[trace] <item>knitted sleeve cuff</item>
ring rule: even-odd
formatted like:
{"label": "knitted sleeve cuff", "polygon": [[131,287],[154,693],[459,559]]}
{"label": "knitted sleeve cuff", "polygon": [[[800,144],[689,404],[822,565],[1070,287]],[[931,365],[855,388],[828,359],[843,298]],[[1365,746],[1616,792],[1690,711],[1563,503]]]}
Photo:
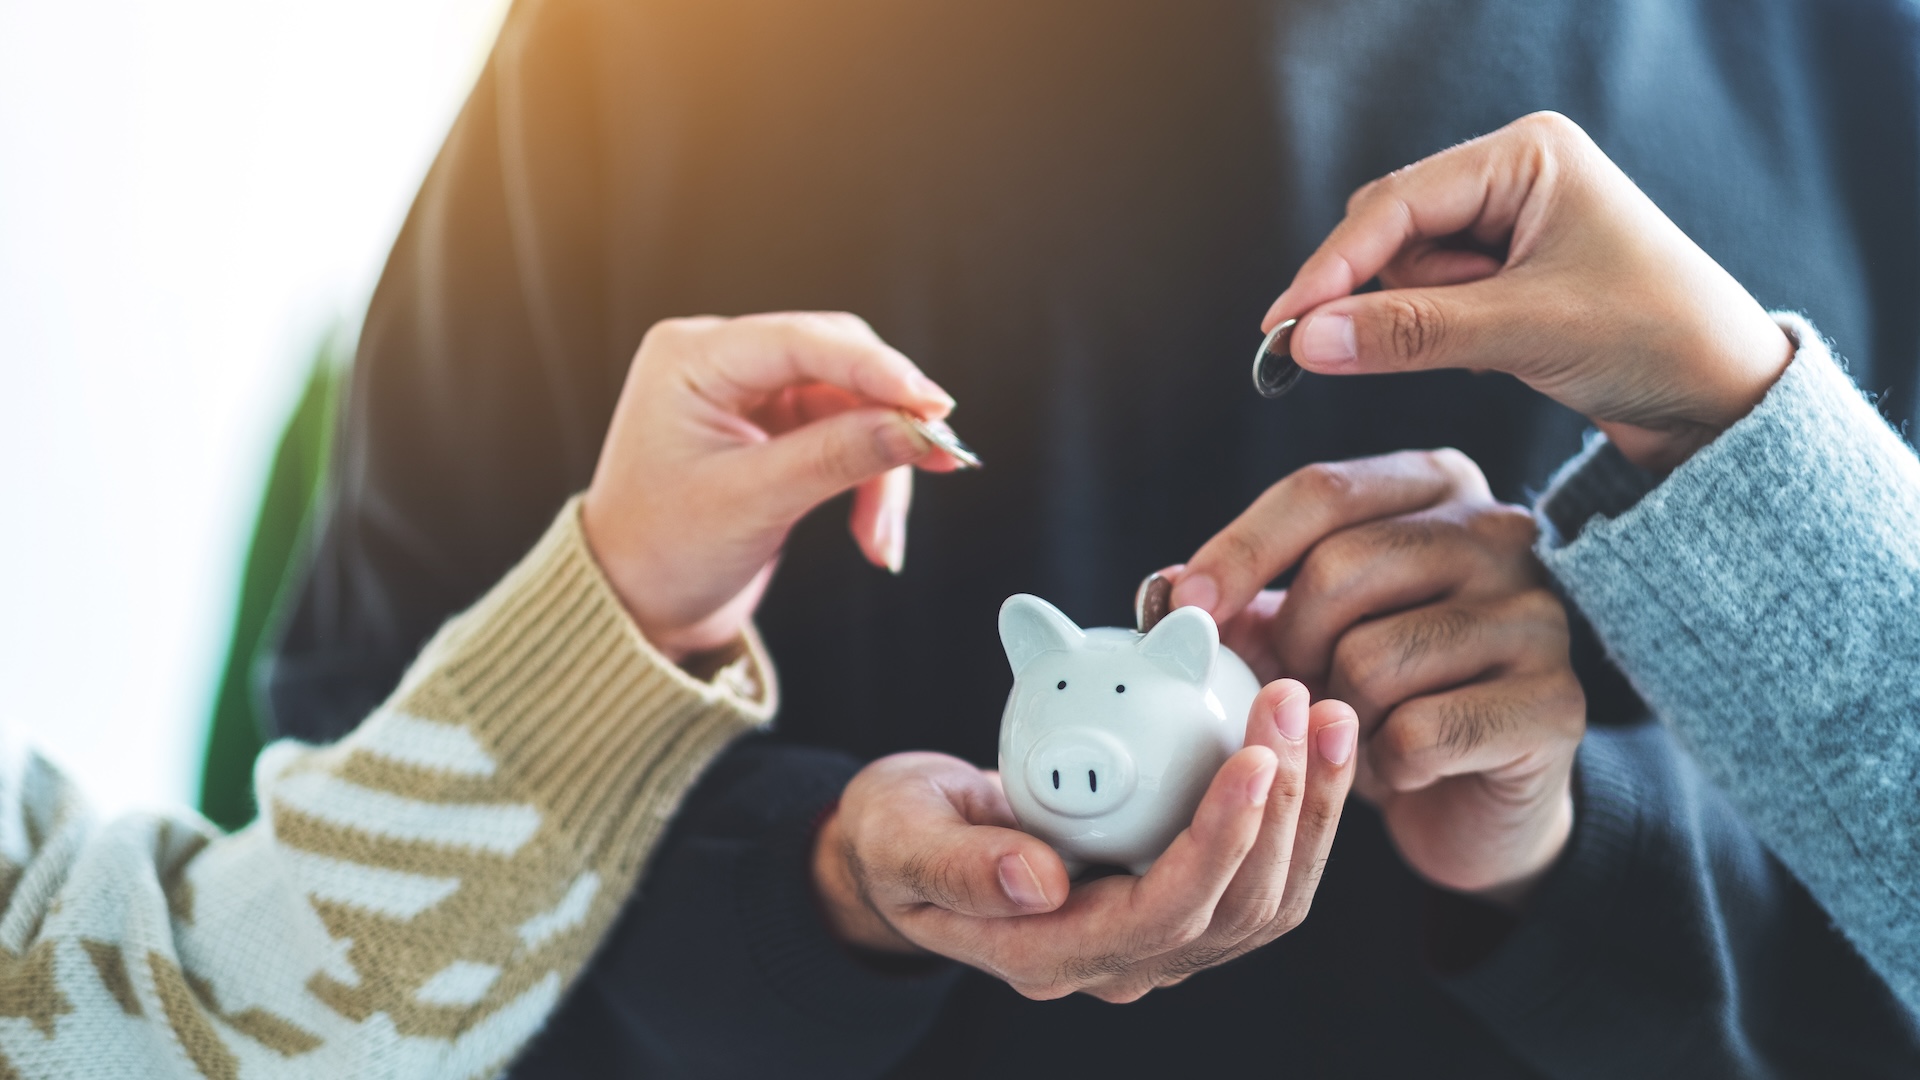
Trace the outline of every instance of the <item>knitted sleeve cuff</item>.
{"label": "knitted sleeve cuff", "polygon": [[1920,683],[1911,676],[1920,637],[1920,460],[1852,383],[1812,326],[1794,316],[1776,316],[1798,341],[1796,357],[1759,406],[1655,485],[1648,486],[1606,445],[1591,447],[1561,475],[1538,506],[1544,533],[1537,552],[1649,706],[1677,733],[1692,755],[1906,999],[1920,1003],[1920,968],[1913,927],[1920,924],[1915,828],[1920,802],[1910,778],[1920,771],[1920,746],[1911,724],[1920,711]]}
{"label": "knitted sleeve cuff", "polygon": [[427,646],[383,712],[461,717],[498,768],[497,781],[533,802],[560,833],[624,883],[636,874],[685,792],[708,762],[733,738],[768,721],[778,705],[773,669],[757,636],[748,630],[738,647],[739,658],[722,666],[709,681],[696,678],[659,654],[636,628],[599,569],[584,539],[578,497],[570,501],[531,552],[471,609],[449,622]]}

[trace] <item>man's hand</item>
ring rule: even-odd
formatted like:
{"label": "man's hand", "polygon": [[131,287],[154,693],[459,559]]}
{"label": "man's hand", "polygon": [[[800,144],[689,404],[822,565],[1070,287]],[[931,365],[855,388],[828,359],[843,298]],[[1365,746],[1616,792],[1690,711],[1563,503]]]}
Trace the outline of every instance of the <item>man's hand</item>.
{"label": "man's hand", "polygon": [[942,472],[960,464],[928,444],[900,415],[901,408],[927,418],[945,417],[953,400],[855,316],[836,312],[663,320],[648,332],[632,362],[582,513],[589,545],[641,630],[653,644],[674,661],[733,642],[757,605],[789,529],[808,510],[844,490],[857,488],[849,528],[870,562],[898,571],[904,554],[913,465]]}
{"label": "man's hand", "polygon": [[[1530,551],[1536,528],[1525,510],[1493,501],[1478,467],[1456,451],[1440,450],[1312,466],[1283,479],[1181,567],[1169,569],[1175,606],[1198,603],[1222,622],[1222,637],[1265,679],[1283,671],[1354,705],[1363,743],[1356,789],[1379,806],[1397,846],[1414,869],[1435,884],[1511,905],[1520,903],[1564,847],[1572,826],[1571,765],[1585,726],[1585,698],[1570,666],[1566,615]],[[1297,565],[1295,578],[1286,592],[1261,591],[1262,585]]]}
{"label": "man's hand", "polygon": [[1082,991],[1112,1002],[1130,1001],[1258,947],[1298,925],[1308,911],[1351,782],[1357,725],[1351,710],[1336,700],[1310,705],[1305,687],[1289,679],[1264,687],[1251,709],[1245,746],[1220,768],[1192,822],[1144,876],[1114,875],[1070,886],[1063,863],[1045,843],[1018,831],[997,776],[945,755],[912,752],[879,759],[856,776],[816,837],[813,877],[832,929],[848,944],[879,950],[938,953],[988,971],[1030,998],[1047,999]]}

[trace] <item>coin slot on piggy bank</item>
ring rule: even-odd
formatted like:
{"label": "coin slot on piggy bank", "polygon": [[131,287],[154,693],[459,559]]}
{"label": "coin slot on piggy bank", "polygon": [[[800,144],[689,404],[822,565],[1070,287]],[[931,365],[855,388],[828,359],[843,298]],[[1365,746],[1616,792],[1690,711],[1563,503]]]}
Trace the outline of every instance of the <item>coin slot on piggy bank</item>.
{"label": "coin slot on piggy bank", "polygon": [[1023,593],[1004,602],[998,626],[1015,678],[1002,721],[999,765],[1009,803],[1022,828],[1053,845],[1075,875],[1091,865],[1113,865],[1142,874],[1187,824],[1216,771],[1240,745],[1258,682],[1240,658],[1220,646],[1217,628],[1206,612],[1193,607],[1170,612],[1145,634],[1123,628],[1081,628],[1046,601]]}

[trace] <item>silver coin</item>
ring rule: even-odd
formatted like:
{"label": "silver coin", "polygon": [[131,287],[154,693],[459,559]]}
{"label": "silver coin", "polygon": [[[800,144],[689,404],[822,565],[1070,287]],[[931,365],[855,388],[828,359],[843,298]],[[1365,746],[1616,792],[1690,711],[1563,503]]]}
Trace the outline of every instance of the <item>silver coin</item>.
{"label": "silver coin", "polygon": [[1156,571],[1142,581],[1136,592],[1136,625],[1138,632],[1145,634],[1169,613],[1172,588],[1171,582]]}
{"label": "silver coin", "polygon": [[946,453],[967,468],[977,468],[982,466],[982,459],[959,438],[955,432],[943,420],[923,418],[902,410],[902,415],[914,429],[936,447]]}
{"label": "silver coin", "polygon": [[1264,339],[1253,362],[1252,375],[1254,386],[1264,398],[1276,398],[1286,393],[1295,386],[1305,373],[1290,356],[1290,340],[1297,320],[1289,319],[1276,326]]}

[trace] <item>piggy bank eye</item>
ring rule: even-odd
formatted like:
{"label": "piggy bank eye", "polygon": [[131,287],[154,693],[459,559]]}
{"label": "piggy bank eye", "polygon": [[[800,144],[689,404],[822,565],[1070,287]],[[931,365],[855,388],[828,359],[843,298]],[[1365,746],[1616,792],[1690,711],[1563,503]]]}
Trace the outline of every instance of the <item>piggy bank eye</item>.
{"label": "piggy bank eye", "polygon": [[1125,693],[1126,689],[1125,684],[1120,684],[1115,687],[1116,693]]}
{"label": "piggy bank eye", "polygon": [[1057,689],[1062,690],[1066,689],[1067,683],[1065,680],[1062,680],[1057,683]]}

